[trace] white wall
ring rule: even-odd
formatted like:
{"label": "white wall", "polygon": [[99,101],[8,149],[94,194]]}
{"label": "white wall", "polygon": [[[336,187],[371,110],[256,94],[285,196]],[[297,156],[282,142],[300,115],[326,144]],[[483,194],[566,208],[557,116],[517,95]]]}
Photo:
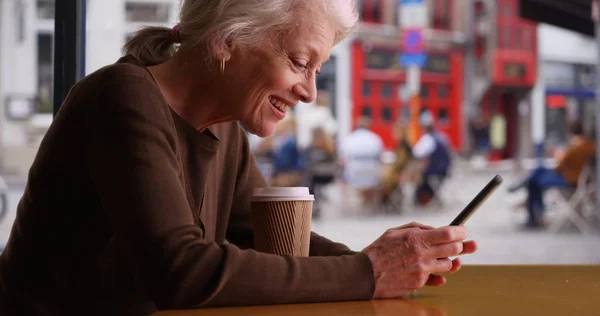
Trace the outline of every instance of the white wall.
{"label": "white wall", "polygon": [[553,26],[545,24],[539,24],[538,29],[538,48],[540,60],[546,60],[595,64],[597,59],[597,49],[593,38],[589,37]]}
{"label": "white wall", "polygon": [[533,143],[538,145],[543,143],[546,134],[545,127],[546,124],[545,119],[546,108],[545,101],[545,84],[543,79],[544,69],[544,62],[550,61],[572,63],[595,64],[597,60],[597,49],[594,39],[577,33],[546,24],[539,24],[537,29],[538,33],[538,78],[531,94],[531,102],[532,106],[531,113],[532,139]]}
{"label": "white wall", "polygon": [[87,34],[86,43],[87,47],[86,64],[86,73],[91,73],[102,67],[115,62],[121,57],[121,48],[125,42],[126,27],[125,22],[125,6],[123,0],[88,0],[87,7]]}
{"label": "white wall", "polygon": [[[31,98],[36,95],[37,81],[37,59],[36,50],[37,36],[35,24],[36,6],[35,0],[26,0],[22,1],[0,1],[1,8],[0,13],[0,51],[1,83],[0,88],[2,96],[0,114],[0,138],[2,146],[20,146],[26,142],[26,133],[22,122],[9,120],[6,117],[5,99],[13,95],[18,95],[24,97]],[[19,19],[20,11],[23,15],[23,36],[20,40],[18,34],[20,20]],[[21,11],[17,6],[18,2],[22,4]]]}
{"label": "white wall", "polygon": [[[87,50],[86,71],[88,74],[100,68],[115,62],[122,56],[121,50],[125,42],[127,33],[136,31],[140,28],[149,25],[157,26],[162,24],[154,23],[128,23],[126,19],[125,4],[126,0],[88,0],[87,9]],[[180,0],[150,0],[147,2],[166,3],[171,3],[172,5],[168,23],[162,25],[167,27],[172,27],[178,19],[179,8]]]}
{"label": "white wall", "polygon": [[342,139],[351,132],[352,112],[353,105],[351,91],[352,68],[351,45],[354,40],[352,37],[347,38],[336,46],[333,51],[336,57],[336,98],[335,102],[337,119],[337,125],[338,129],[337,133],[338,139]]}

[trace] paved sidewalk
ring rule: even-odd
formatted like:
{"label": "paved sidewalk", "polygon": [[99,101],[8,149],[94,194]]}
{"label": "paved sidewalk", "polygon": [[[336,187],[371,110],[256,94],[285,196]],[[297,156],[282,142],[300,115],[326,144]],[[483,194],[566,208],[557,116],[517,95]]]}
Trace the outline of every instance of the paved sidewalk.
{"label": "paved sidewalk", "polygon": [[[505,189],[516,177],[509,172],[500,172],[505,179],[503,184],[482,206],[471,218],[466,226],[470,229],[469,238],[477,240],[481,249],[475,254],[464,258],[464,262],[482,264],[600,264],[600,236],[585,236],[573,230],[567,229],[556,234],[545,231],[528,231],[521,229],[519,225],[526,219],[524,209],[515,211],[515,206],[525,198],[525,192],[509,195]],[[414,221],[434,226],[447,225],[492,177],[495,173],[494,169],[484,173],[465,172],[448,184],[445,194],[446,206],[443,210],[420,209],[410,209],[400,215],[371,215],[359,214],[348,209],[343,211],[339,204],[341,187],[337,186],[329,188],[331,202],[324,211],[322,219],[314,221],[313,230],[333,240],[343,242],[355,250],[361,250],[376,239],[388,228],[399,226]],[[346,193],[343,199],[351,204],[357,203],[357,197]]]}
{"label": "paved sidewalk", "polygon": [[[447,185],[443,195],[447,206],[441,210],[426,210],[410,209],[399,215],[366,215],[352,210],[357,208],[358,200],[355,195],[346,193],[341,200],[341,186],[333,186],[329,188],[330,202],[324,210],[322,219],[313,221],[313,230],[333,240],[343,242],[355,250],[361,250],[377,238],[388,228],[399,226],[414,221],[436,226],[447,225],[496,173],[500,173],[505,179],[504,183],[469,221],[466,226],[471,230],[469,237],[478,241],[480,248],[476,254],[464,257],[464,263],[494,264],[600,264],[600,237],[592,236],[584,236],[577,232],[568,231],[555,234],[544,231],[533,232],[520,230],[517,225],[525,220],[525,211],[521,210],[517,212],[513,211],[514,206],[525,198],[524,192],[512,195],[506,192],[507,185],[513,183],[516,178],[512,171],[490,168],[477,170],[466,167],[457,169],[456,175]],[[0,245],[5,244],[14,220],[16,207],[24,188],[24,179],[9,182],[11,189],[9,196],[9,215],[0,225]],[[346,202],[347,208],[343,209],[341,201]]]}

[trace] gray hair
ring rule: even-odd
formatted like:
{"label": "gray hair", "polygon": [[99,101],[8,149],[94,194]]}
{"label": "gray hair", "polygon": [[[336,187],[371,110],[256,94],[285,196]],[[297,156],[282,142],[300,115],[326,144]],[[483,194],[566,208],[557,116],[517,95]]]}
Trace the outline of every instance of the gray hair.
{"label": "gray hair", "polygon": [[[207,63],[211,64],[217,60],[213,50],[216,45],[234,41],[238,45],[253,47],[260,44],[271,34],[278,34],[284,31],[292,29],[299,16],[298,10],[308,9],[312,11],[319,10],[328,16],[335,30],[335,38],[334,45],[338,43],[352,32],[358,20],[355,4],[355,0],[201,0],[182,0],[179,28],[179,39],[182,45],[202,45],[206,53]],[[123,53],[132,55],[147,65],[154,65],[163,63],[173,55],[178,45],[171,29],[163,27],[146,27],[137,32],[124,46]]]}

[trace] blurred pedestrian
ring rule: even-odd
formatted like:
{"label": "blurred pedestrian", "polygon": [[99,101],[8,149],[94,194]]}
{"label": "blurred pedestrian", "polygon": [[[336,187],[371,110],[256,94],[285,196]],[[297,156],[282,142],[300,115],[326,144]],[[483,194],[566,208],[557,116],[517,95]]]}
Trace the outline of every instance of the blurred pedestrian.
{"label": "blurred pedestrian", "polygon": [[317,218],[320,217],[322,209],[321,207],[325,201],[324,188],[335,180],[335,176],[338,164],[335,145],[332,137],[326,133],[322,128],[315,128],[312,132],[312,140],[304,155],[305,159],[306,175],[311,193],[314,194],[315,200],[313,208],[313,217]]}
{"label": "blurred pedestrian", "polygon": [[400,186],[401,176],[403,172],[413,157],[412,152],[412,148],[408,140],[408,134],[407,129],[402,123],[396,123],[394,129],[394,137],[395,145],[394,149],[395,159],[392,165],[386,168],[383,174],[382,184],[382,194],[381,199],[383,203],[387,202],[394,191],[398,190]]}
{"label": "blurred pedestrian", "polygon": [[447,136],[435,130],[433,115],[428,111],[421,113],[420,120],[421,127],[425,129],[425,133],[421,136],[413,148],[412,151],[414,157],[424,162],[424,167],[419,184],[415,192],[415,203],[418,205],[424,205],[430,202],[442,182],[448,177],[451,164],[451,155],[449,143]]}
{"label": "blurred pedestrian", "polygon": [[275,186],[282,186],[286,187],[302,185],[304,177],[304,165],[303,156],[298,147],[297,140],[297,126],[294,118],[288,115],[277,127],[275,137],[274,168],[273,166],[272,183]]}
{"label": "blurred pedestrian", "polygon": [[587,164],[592,163],[596,150],[593,141],[584,136],[583,127],[581,121],[573,121],[569,127],[569,148],[562,154],[557,166],[552,170],[541,165],[532,171],[527,177],[517,184],[509,187],[509,192],[515,192],[521,189],[525,188],[528,193],[526,203],[528,214],[528,219],[525,226],[529,228],[539,228],[545,226],[542,219],[544,208],[543,196],[545,191],[550,188],[575,188],[582,171]]}
{"label": "blurred pedestrian", "polygon": [[358,122],[356,130],[352,132],[342,141],[341,148],[341,152],[344,170],[344,180],[353,188],[360,192],[364,208],[371,209],[379,204],[379,198],[382,181],[382,163],[381,158],[384,149],[383,142],[380,136],[370,130],[371,122],[370,118],[366,117],[361,117]]}

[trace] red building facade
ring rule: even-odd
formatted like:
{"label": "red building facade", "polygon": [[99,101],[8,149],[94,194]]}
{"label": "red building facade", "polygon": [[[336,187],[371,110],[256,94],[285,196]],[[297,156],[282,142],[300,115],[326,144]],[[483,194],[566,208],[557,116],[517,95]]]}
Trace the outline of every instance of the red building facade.
{"label": "red building facade", "polygon": [[518,147],[519,123],[518,105],[535,84],[537,75],[537,27],[535,23],[518,17],[519,0],[496,0],[494,1],[478,1],[476,14],[487,13],[491,32],[482,32],[476,33],[478,63],[480,64],[482,71],[481,76],[490,83],[488,87],[484,92],[480,101],[481,105],[481,113],[485,119],[502,116],[506,123],[504,138],[507,140],[502,148],[492,148],[490,155],[491,160],[514,158]]}
{"label": "red building facade", "polygon": [[[403,96],[402,89],[406,82],[406,73],[399,61],[401,50],[398,36],[376,41],[368,36],[359,36],[351,46],[352,66],[352,90],[353,107],[352,111],[353,127],[361,116],[366,116],[371,119],[373,131],[380,135],[388,149],[394,148],[393,129],[396,123],[401,123],[407,126],[410,118],[410,102]],[[460,149],[462,145],[461,135],[462,115],[464,53],[459,49],[435,49],[427,48],[427,61],[422,70],[421,77],[421,111],[428,110],[433,114],[437,128],[449,135],[454,149]],[[386,16],[396,16],[395,12],[390,15],[391,5],[385,1],[373,0],[364,0],[361,4],[362,23],[377,24],[384,23]],[[442,30],[451,30],[451,7],[454,0],[434,0],[431,14],[431,28]]]}
{"label": "red building facade", "polygon": [[[477,97],[475,106],[483,117],[488,119],[502,115],[506,121],[505,147],[495,150],[492,156],[499,158],[509,158],[514,156],[517,149],[518,113],[518,104],[535,84],[537,73],[537,41],[536,24],[518,17],[519,0],[477,0],[475,10],[476,22],[484,17],[488,24],[486,28],[475,27],[475,47],[477,80],[487,82]],[[352,68],[351,91],[353,104],[352,113],[353,127],[360,116],[369,116],[372,121],[372,129],[381,136],[388,148],[393,148],[393,127],[396,122],[408,123],[410,115],[410,105],[401,92],[406,80],[406,73],[399,63],[400,47],[397,24],[397,0],[360,0],[361,29],[377,30],[378,25],[385,35],[377,35],[375,31],[360,33],[351,46]],[[463,22],[466,18],[466,0],[426,0],[429,13],[429,29],[433,31],[427,41],[426,52],[428,58],[421,74],[421,96],[420,111],[428,110],[434,115],[436,127],[450,137],[454,149],[463,150],[464,133],[470,133],[463,128],[463,116],[465,47],[460,45],[430,45],[437,40],[432,37],[465,31]],[[389,35],[391,29],[396,29],[396,35]]]}

